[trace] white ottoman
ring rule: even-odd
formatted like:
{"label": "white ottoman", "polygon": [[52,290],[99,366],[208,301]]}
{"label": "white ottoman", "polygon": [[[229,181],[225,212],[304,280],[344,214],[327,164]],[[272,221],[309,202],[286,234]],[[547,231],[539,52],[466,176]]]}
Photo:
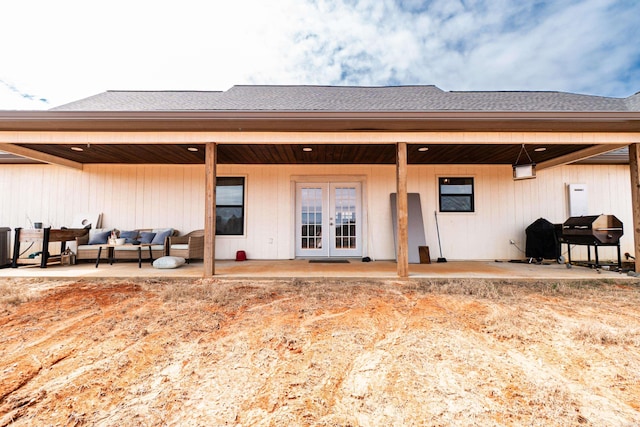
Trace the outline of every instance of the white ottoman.
{"label": "white ottoman", "polygon": [[163,256],[153,261],[153,267],[159,269],[171,269],[179,267],[185,264],[186,260],[182,257],[170,256]]}

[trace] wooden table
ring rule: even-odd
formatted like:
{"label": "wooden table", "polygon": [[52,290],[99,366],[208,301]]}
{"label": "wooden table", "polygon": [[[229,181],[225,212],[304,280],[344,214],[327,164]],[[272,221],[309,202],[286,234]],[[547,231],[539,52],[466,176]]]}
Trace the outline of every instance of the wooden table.
{"label": "wooden table", "polygon": [[28,229],[16,228],[14,238],[14,248],[12,262],[12,268],[17,268],[18,264],[18,258],[20,254],[20,247],[22,243],[42,243],[42,252],[40,262],[40,267],[45,269],[50,258],[48,251],[49,242],[61,242],[61,253],[65,251],[67,241],[71,241],[79,237],[86,235],[89,231],[88,229],[51,229],[50,227],[41,229]]}
{"label": "wooden table", "polygon": [[101,256],[102,249],[106,247],[108,251],[108,256],[110,265],[114,264],[113,263],[114,255],[114,249],[117,247],[124,247],[122,246],[131,247],[137,247],[138,259],[139,268],[141,268],[142,260],[142,247],[148,247],[149,251],[149,258],[152,265],[153,263],[152,244],[142,243],[136,245],[130,244],[116,245],[112,244],[108,244],[100,245],[97,256],[96,260],[95,267],[98,268]]}

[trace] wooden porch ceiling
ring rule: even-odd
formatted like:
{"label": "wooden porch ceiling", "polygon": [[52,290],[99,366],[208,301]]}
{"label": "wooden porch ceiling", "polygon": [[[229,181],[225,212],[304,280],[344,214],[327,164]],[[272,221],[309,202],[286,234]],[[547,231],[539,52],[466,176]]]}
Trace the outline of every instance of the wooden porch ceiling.
{"label": "wooden porch ceiling", "polygon": [[[229,145],[219,144],[217,160],[219,164],[395,164],[395,144],[331,144],[327,145],[313,144],[237,144]],[[132,145],[96,144],[85,145],[71,144],[56,145],[30,144],[21,144],[19,146],[84,164],[205,164],[205,144],[186,145],[182,144],[136,144]],[[445,144],[408,144],[408,164],[514,164],[521,149],[521,144],[475,144],[467,145]],[[534,162],[539,163],[582,150],[592,146],[587,144],[575,145],[526,145],[526,149]],[[74,151],[71,147],[82,148],[83,151]],[[199,151],[188,151],[195,147]],[[546,150],[535,152],[537,148]],[[418,150],[426,147],[426,151]]]}

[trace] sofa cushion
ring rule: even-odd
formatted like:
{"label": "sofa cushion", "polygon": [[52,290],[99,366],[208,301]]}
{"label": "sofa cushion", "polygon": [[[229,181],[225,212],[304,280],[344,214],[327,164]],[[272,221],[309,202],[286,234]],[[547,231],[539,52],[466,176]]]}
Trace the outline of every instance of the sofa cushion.
{"label": "sofa cushion", "polygon": [[[95,245],[83,244],[77,246],[77,251],[86,250],[90,250],[97,251],[98,249]],[[106,250],[102,251],[106,253]]]}
{"label": "sofa cushion", "polygon": [[138,236],[138,232],[137,230],[133,230],[131,231],[121,231],[119,237],[121,238],[125,238],[125,243],[132,243],[137,240]]}
{"label": "sofa cushion", "polygon": [[156,233],[155,236],[151,242],[153,244],[164,244],[166,238],[170,236],[173,232],[173,228],[169,228],[165,229],[154,229],[153,232]]}
{"label": "sofa cushion", "polygon": [[185,259],[181,257],[169,256],[165,256],[155,260],[152,264],[154,268],[163,269],[169,269],[176,268],[186,263]]}
{"label": "sofa cushion", "polygon": [[170,247],[170,249],[177,250],[188,250],[189,248],[189,244],[172,244]]}
{"label": "sofa cushion", "polygon": [[111,229],[107,231],[97,232],[92,234],[89,239],[88,245],[92,245],[107,244],[108,239],[111,233]]}
{"label": "sofa cushion", "polygon": [[142,231],[144,232],[140,232],[140,243],[152,243],[153,240],[156,235],[156,233],[150,232],[146,232]]}

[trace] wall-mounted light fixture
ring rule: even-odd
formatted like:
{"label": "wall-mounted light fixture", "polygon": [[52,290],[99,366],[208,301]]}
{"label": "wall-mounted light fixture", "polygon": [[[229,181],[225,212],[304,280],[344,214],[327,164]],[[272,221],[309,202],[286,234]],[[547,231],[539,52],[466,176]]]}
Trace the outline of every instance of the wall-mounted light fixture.
{"label": "wall-mounted light fixture", "polygon": [[71,147],[71,150],[78,152],[81,152],[85,150],[83,148],[74,146],[75,147]]}
{"label": "wall-mounted light fixture", "polygon": [[427,147],[422,146],[424,147],[419,147],[418,150],[418,152],[425,152],[429,150],[429,148]]}
{"label": "wall-mounted light fixture", "polygon": [[196,147],[188,147],[187,150],[191,152],[197,152],[200,150]]}
{"label": "wall-mounted light fixture", "polygon": [[304,147],[302,148],[303,152],[311,152],[314,150],[310,147]]}

